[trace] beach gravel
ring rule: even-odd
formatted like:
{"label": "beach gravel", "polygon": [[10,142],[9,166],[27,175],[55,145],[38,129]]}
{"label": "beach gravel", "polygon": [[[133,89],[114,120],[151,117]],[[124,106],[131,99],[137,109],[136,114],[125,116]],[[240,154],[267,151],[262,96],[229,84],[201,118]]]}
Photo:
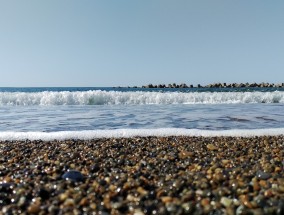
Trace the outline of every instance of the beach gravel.
{"label": "beach gravel", "polygon": [[91,140],[38,141],[0,141],[0,214],[126,214],[140,215],[149,214],[243,214],[284,214],[284,136],[264,136],[257,137],[146,137],[95,139]]}

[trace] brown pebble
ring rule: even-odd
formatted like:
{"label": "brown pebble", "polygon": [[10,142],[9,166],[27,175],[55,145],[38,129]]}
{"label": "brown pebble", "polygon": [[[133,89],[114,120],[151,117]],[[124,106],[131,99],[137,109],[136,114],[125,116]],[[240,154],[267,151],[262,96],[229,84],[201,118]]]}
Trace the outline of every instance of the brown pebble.
{"label": "brown pebble", "polygon": [[284,184],[279,186],[278,185],[278,190],[282,193],[284,193]]}
{"label": "brown pebble", "polygon": [[221,161],[223,165],[229,164],[231,161],[227,159],[224,159]]}
{"label": "brown pebble", "polygon": [[253,185],[253,190],[255,191],[259,191],[261,189],[258,181],[255,177],[252,181]]}
{"label": "brown pebble", "polygon": [[270,190],[266,190],[264,193],[264,196],[268,198],[272,197],[273,195],[273,194],[272,190],[268,189]]}
{"label": "brown pebble", "polygon": [[179,154],[179,158],[181,159],[185,159],[190,157],[193,156],[193,152],[185,151],[181,151]]}
{"label": "brown pebble", "polygon": [[147,195],[148,194],[148,190],[147,192],[143,187],[139,187],[138,186],[137,191],[140,195]]}
{"label": "brown pebble", "polygon": [[94,210],[98,207],[97,206],[95,203],[91,203],[90,206],[91,209]]}
{"label": "brown pebble", "polygon": [[69,207],[74,207],[75,206],[75,202],[74,199],[68,198],[64,201],[64,206]]}
{"label": "brown pebble", "polygon": [[217,150],[218,150],[218,148],[212,144],[208,144],[207,147],[207,149],[212,150],[210,151]]}
{"label": "brown pebble", "polygon": [[88,199],[85,197],[81,199],[79,204],[80,206],[84,206],[88,205]]}
{"label": "brown pebble", "polygon": [[161,197],[161,199],[163,203],[168,203],[173,201],[173,198],[169,196],[165,196]]}
{"label": "brown pebble", "polygon": [[226,215],[235,215],[235,210],[233,206],[230,206],[226,207]]}
{"label": "brown pebble", "polygon": [[28,207],[27,212],[31,214],[38,214],[40,211],[40,203],[41,202],[37,201],[35,202],[34,202]]}
{"label": "brown pebble", "polygon": [[208,206],[210,203],[210,202],[209,198],[205,198],[201,200],[201,205],[204,207]]}
{"label": "brown pebble", "polygon": [[274,172],[280,173],[282,170],[281,168],[277,166],[277,168],[276,166]]}
{"label": "brown pebble", "polygon": [[241,201],[243,204],[244,205],[249,208],[252,209],[250,208],[254,208],[253,207],[250,201],[249,202],[249,198],[248,195],[240,195],[239,197]]}
{"label": "brown pebble", "polygon": [[267,188],[268,186],[267,181],[263,180],[260,180],[259,183],[260,186],[264,188]]}

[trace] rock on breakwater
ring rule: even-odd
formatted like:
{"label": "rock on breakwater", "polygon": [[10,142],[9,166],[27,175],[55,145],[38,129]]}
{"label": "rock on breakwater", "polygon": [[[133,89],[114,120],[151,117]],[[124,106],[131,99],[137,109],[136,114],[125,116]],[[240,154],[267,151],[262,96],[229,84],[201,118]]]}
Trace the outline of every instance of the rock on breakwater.
{"label": "rock on breakwater", "polygon": [[[231,137],[144,137],[108,139],[52,141],[47,142],[39,141],[11,141],[0,142],[0,214],[16,214],[25,212],[29,214],[80,214],[93,212],[104,214],[230,214],[283,214],[284,208],[284,136],[272,136],[270,137],[255,137],[251,138]],[[81,180],[66,180],[64,176],[70,169],[73,176]]]}

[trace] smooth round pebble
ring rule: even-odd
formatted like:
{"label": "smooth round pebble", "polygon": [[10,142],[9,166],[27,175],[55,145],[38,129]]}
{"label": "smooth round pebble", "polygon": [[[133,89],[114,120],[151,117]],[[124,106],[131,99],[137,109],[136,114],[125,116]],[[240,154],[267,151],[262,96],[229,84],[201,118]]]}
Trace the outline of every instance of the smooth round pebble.
{"label": "smooth round pebble", "polygon": [[256,174],[258,178],[262,180],[266,180],[270,178],[271,176],[271,174],[266,172],[261,171],[257,171],[257,174]]}
{"label": "smooth round pebble", "polygon": [[68,180],[75,182],[80,182],[84,181],[84,177],[81,173],[81,172],[74,170],[68,170],[67,172],[63,174],[62,178]]}

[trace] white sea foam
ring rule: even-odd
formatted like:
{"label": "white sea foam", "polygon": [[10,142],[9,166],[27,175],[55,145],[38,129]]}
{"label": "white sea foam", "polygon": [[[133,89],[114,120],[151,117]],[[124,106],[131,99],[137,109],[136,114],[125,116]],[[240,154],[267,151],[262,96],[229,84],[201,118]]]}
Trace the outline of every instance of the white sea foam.
{"label": "white sea foam", "polygon": [[265,129],[239,130],[204,130],[194,129],[172,128],[160,128],[158,129],[127,129],[105,130],[99,130],[77,131],[70,131],[48,132],[0,132],[0,140],[39,140],[39,139],[47,141],[51,140],[55,140],[78,139],[87,140],[97,138],[114,138],[125,137],[125,138],[138,136],[142,137],[149,136],[202,136],[206,137],[221,136],[247,137],[255,136],[284,135],[284,128]]}
{"label": "white sea foam", "polygon": [[95,91],[73,92],[64,91],[62,92],[53,92],[49,91],[28,93],[24,92],[0,92],[0,106],[4,106],[9,105],[13,106],[20,105],[18,106],[39,105],[109,105],[156,104],[223,104],[246,103],[284,103],[284,91],[264,92],[143,92],[141,91],[131,92],[109,91],[93,90]]}

